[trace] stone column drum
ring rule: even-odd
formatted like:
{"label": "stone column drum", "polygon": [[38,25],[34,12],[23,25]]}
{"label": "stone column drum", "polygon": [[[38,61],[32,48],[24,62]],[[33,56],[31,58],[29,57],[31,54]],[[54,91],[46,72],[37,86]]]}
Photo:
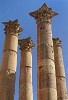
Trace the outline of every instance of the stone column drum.
{"label": "stone column drum", "polygon": [[54,39],[56,38],[53,38],[54,48],[54,53],[55,61],[56,75],[57,88],[57,92],[58,100],[68,100],[67,92],[66,85],[65,72],[64,67],[63,58],[62,51],[61,40],[58,38]]}
{"label": "stone column drum", "polygon": [[57,13],[53,12],[52,9],[47,7],[45,3],[44,3],[42,7],[38,10],[34,12],[31,12],[30,15],[31,16],[35,18],[37,25],[37,65],[38,63],[37,68],[37,79],[38,83],[37,81],[38,87],[37,85],[38,90],[37,88],[38,96],[38,100],[57,100],[57,96],[56,83],[55,69],[54,58],[53,44],[52,35],[52,30],[51,26],[52,18],[53,17],[57,15]]}
{"label": "stone column drum", "polygon": [[21,56],[20,69],[20,74],[19,87],[19,100],[33,100],[33,94],[32,81],[32,49],[34,45],[30,37],[25,39],[19,40],[19,43],[21,52]]}
{"label": "stone column drum", "polygon": [[18,20],[14,20],[16,21],[3,22],[3,23],[5,26],[4,31],[5,29],[5,36],[6,34],[4,45],[3,54],[1,67],[0,74],[0,100],[14,100],[14,96],[15,86],[15,77],[16,73],[17,59],[17,52],[18,40],[18,36],[22,30],[19,24],[18,25]]}

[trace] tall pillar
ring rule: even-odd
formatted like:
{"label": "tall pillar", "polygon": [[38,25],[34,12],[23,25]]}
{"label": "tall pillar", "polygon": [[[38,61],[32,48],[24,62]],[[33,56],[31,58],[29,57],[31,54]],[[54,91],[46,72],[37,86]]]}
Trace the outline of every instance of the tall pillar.
{"label": "tall pillar", "polygon": [[66,85],[65,72],[64,67],[63,58],[62,51],[61,40],[58,38],[54,39],[56,38],[53,38],[54,48],[54,53],[55,61],[56,75],[57,88],[57,92],[58,100],[68,100],[67,93]]}
{"label": "tall pillar", "polygon": [[20,79],[19,82],[20,80],[19,85],[19,100],[33,100],[33,94],[32,81],[32,48],[34,45],[30,37],[25,39],[19,40],[19,43],[21,52],[21,56],[20,69]]}
{"label": "tall pillar", "polygon": [[22,30],[19,24],[18,25],[18,20],[14,20],[16,21],[3,22],[3,23],[5,26],[4,31],[5,29],[5,36],[6,34],[4,45],[3,54],[1,68],[2,66],[0,73],[0,100],[14,100],[14,96],[15,86],[15,77],[16,73],[17,59],[17,52],[18,40],[18,36]]}
{"label": "tall pillar", "polygon": [[52,9],[47,7],[45,3],[44,3],[42,7],[36,11],[35,12],[31,12],[30,15],[31,16],[35,18],[37,25],[37,82],[38,80],[37,84],[38,84],[37,88],[38,96],[38,100],[57,100],[57,96],[56,83],[55,69],[54,58],[53,44],[52,37],[52,30],[51,26],[52,18],[53,17],[57,15],[57,13],[53,12]]}

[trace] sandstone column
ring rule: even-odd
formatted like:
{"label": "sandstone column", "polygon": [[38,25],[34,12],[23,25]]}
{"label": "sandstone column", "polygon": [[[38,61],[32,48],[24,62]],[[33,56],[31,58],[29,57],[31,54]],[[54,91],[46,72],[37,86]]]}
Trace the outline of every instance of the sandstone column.
{"label": "sandstone column", "polygon": [[25,39],[19,40],[19,43],[21,52],[21,56],[20,69],[20,79],[19,86],[20,84],[19,89],[19,100],[33,100],[33,94],[32,81],[32,48],[34,45],[30,37]]}
{"label": "sandstone column", "polygon": [[56,38],[53,39],[54,47],[54,53],[55,61],[56,75],[57,89],[58,100],[68,100],[67,93],[66,84],[65,73],[63,59],[62,51],[61,40],[58,38],[54,39]]}
{"label": "sandstone column", "polygon": [[52,37],[52,30],[51,26],[52,18],[53,17],[57,15],[57,13],[53,12],[52,9],[47,7],[46,4],[43,4],[43,6],[41,8],[34,12],[30,13],[30,16],[34,17],[36,21],[37,25],[37,65],[38,63],[37,68],[37,76],[38,84],[37,82],[38,86],[37,88],[38,96],[38,100],[57,100],[57,96],[56,83],[55,69],[54,58],[53,44]]}
{"label": "sandstone column", "polygon": [[17,52],[18,40],[18,36],[22,30],[19,24],[18,25],[18,20],[14,20],[16,21],[3,22],[3,23],[5,26],[4,31],[5,29],[5,36],[6,34],[4,45],[3,54],[1,68],[2,66],[0,73],[0,100],[14,100],[14,96],[15,84],[15,77],[16,73],[17,59]]}

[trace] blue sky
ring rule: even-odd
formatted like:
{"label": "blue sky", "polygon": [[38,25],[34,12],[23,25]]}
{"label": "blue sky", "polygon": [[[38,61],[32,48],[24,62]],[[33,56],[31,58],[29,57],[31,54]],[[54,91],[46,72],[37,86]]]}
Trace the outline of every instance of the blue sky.
{"label": "blue sky", "polygon": [[[59,37],[62,41],[63,52],[64,62],[66,74],[67,87],[68,89],[68,54],[67,56],[68,52],[68,44],[67,46],[68,42],[68,0],[1,0],[0,4],[0,64],[2,60],[2,54],[4,42],[5,36],[3,29],[4,27],[1,22],[4,22],[5,21],[18,19],[19,22],[21,26],[24,30],[21,34],[20,33],[19,39],[31,36],[33,41],[34,41],[35,45],[36,45],[34,49],[33,47],[33,84],[34,96],[34,100],[37,100],[37,94],[36,96],[37,92],[36,87],[37,86],[36,81],[36,73],[37,69],[36,71],[37,63],[36,59],[37,39],[37,35],[36,22],[33,18],[29,16],[29,12],[31,12],[35,10],[36,10],[42,6],[42,4],[46,2],[47,6],[52,8],[55,12],[59,13],[59,15],[53,18],[52,25],[53,38],[54,37]],[[16,85],[15,100],[18,100],[18,88],[19,80],[18,82],[19,77],[20,65],[20,51],[18,46],[18,53],[17,68],[17,72]]]}

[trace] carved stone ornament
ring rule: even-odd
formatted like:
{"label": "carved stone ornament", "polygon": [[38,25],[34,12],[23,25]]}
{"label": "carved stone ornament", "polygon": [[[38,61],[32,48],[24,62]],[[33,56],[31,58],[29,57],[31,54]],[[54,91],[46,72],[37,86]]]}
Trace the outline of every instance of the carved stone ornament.
{"label": "carved stone ornament", "polygon": [[41,8],[36,11],[29,13],[30,16],[34,17],[37,22],[37,23],[41,21],[41,22],[46,21],[47,22],[51,22],[52,21],[52,17],[58,15],[58,13],[53,12],[51,8],[48,8],[46,4],[44,3]]}
{"label": "carved stone ornament", "polygon": [[58,38],[53,38],[53,43],[57,46],[58,46],[62,47],[61,43],[62,41]]}
{"label": "carved stone ornament", "polygon": [[26,50],[24,49],[28,50],[35,46],[33,43],[33,40],[32,42],[31,37],[27,37],[29,38],[22,39],[18,41],[18,42],[20,46],[20,50]]}
{"label": "carved stone ornament", "polygon": [[17,34],[18,32],[18,34],[23,31],[23,30],[18,23],[18,22],[17,18],[16,20],[7,22],[2,22],[5,26],[4,30],[6,34],[10,34],[8,33],[13,34]]}

